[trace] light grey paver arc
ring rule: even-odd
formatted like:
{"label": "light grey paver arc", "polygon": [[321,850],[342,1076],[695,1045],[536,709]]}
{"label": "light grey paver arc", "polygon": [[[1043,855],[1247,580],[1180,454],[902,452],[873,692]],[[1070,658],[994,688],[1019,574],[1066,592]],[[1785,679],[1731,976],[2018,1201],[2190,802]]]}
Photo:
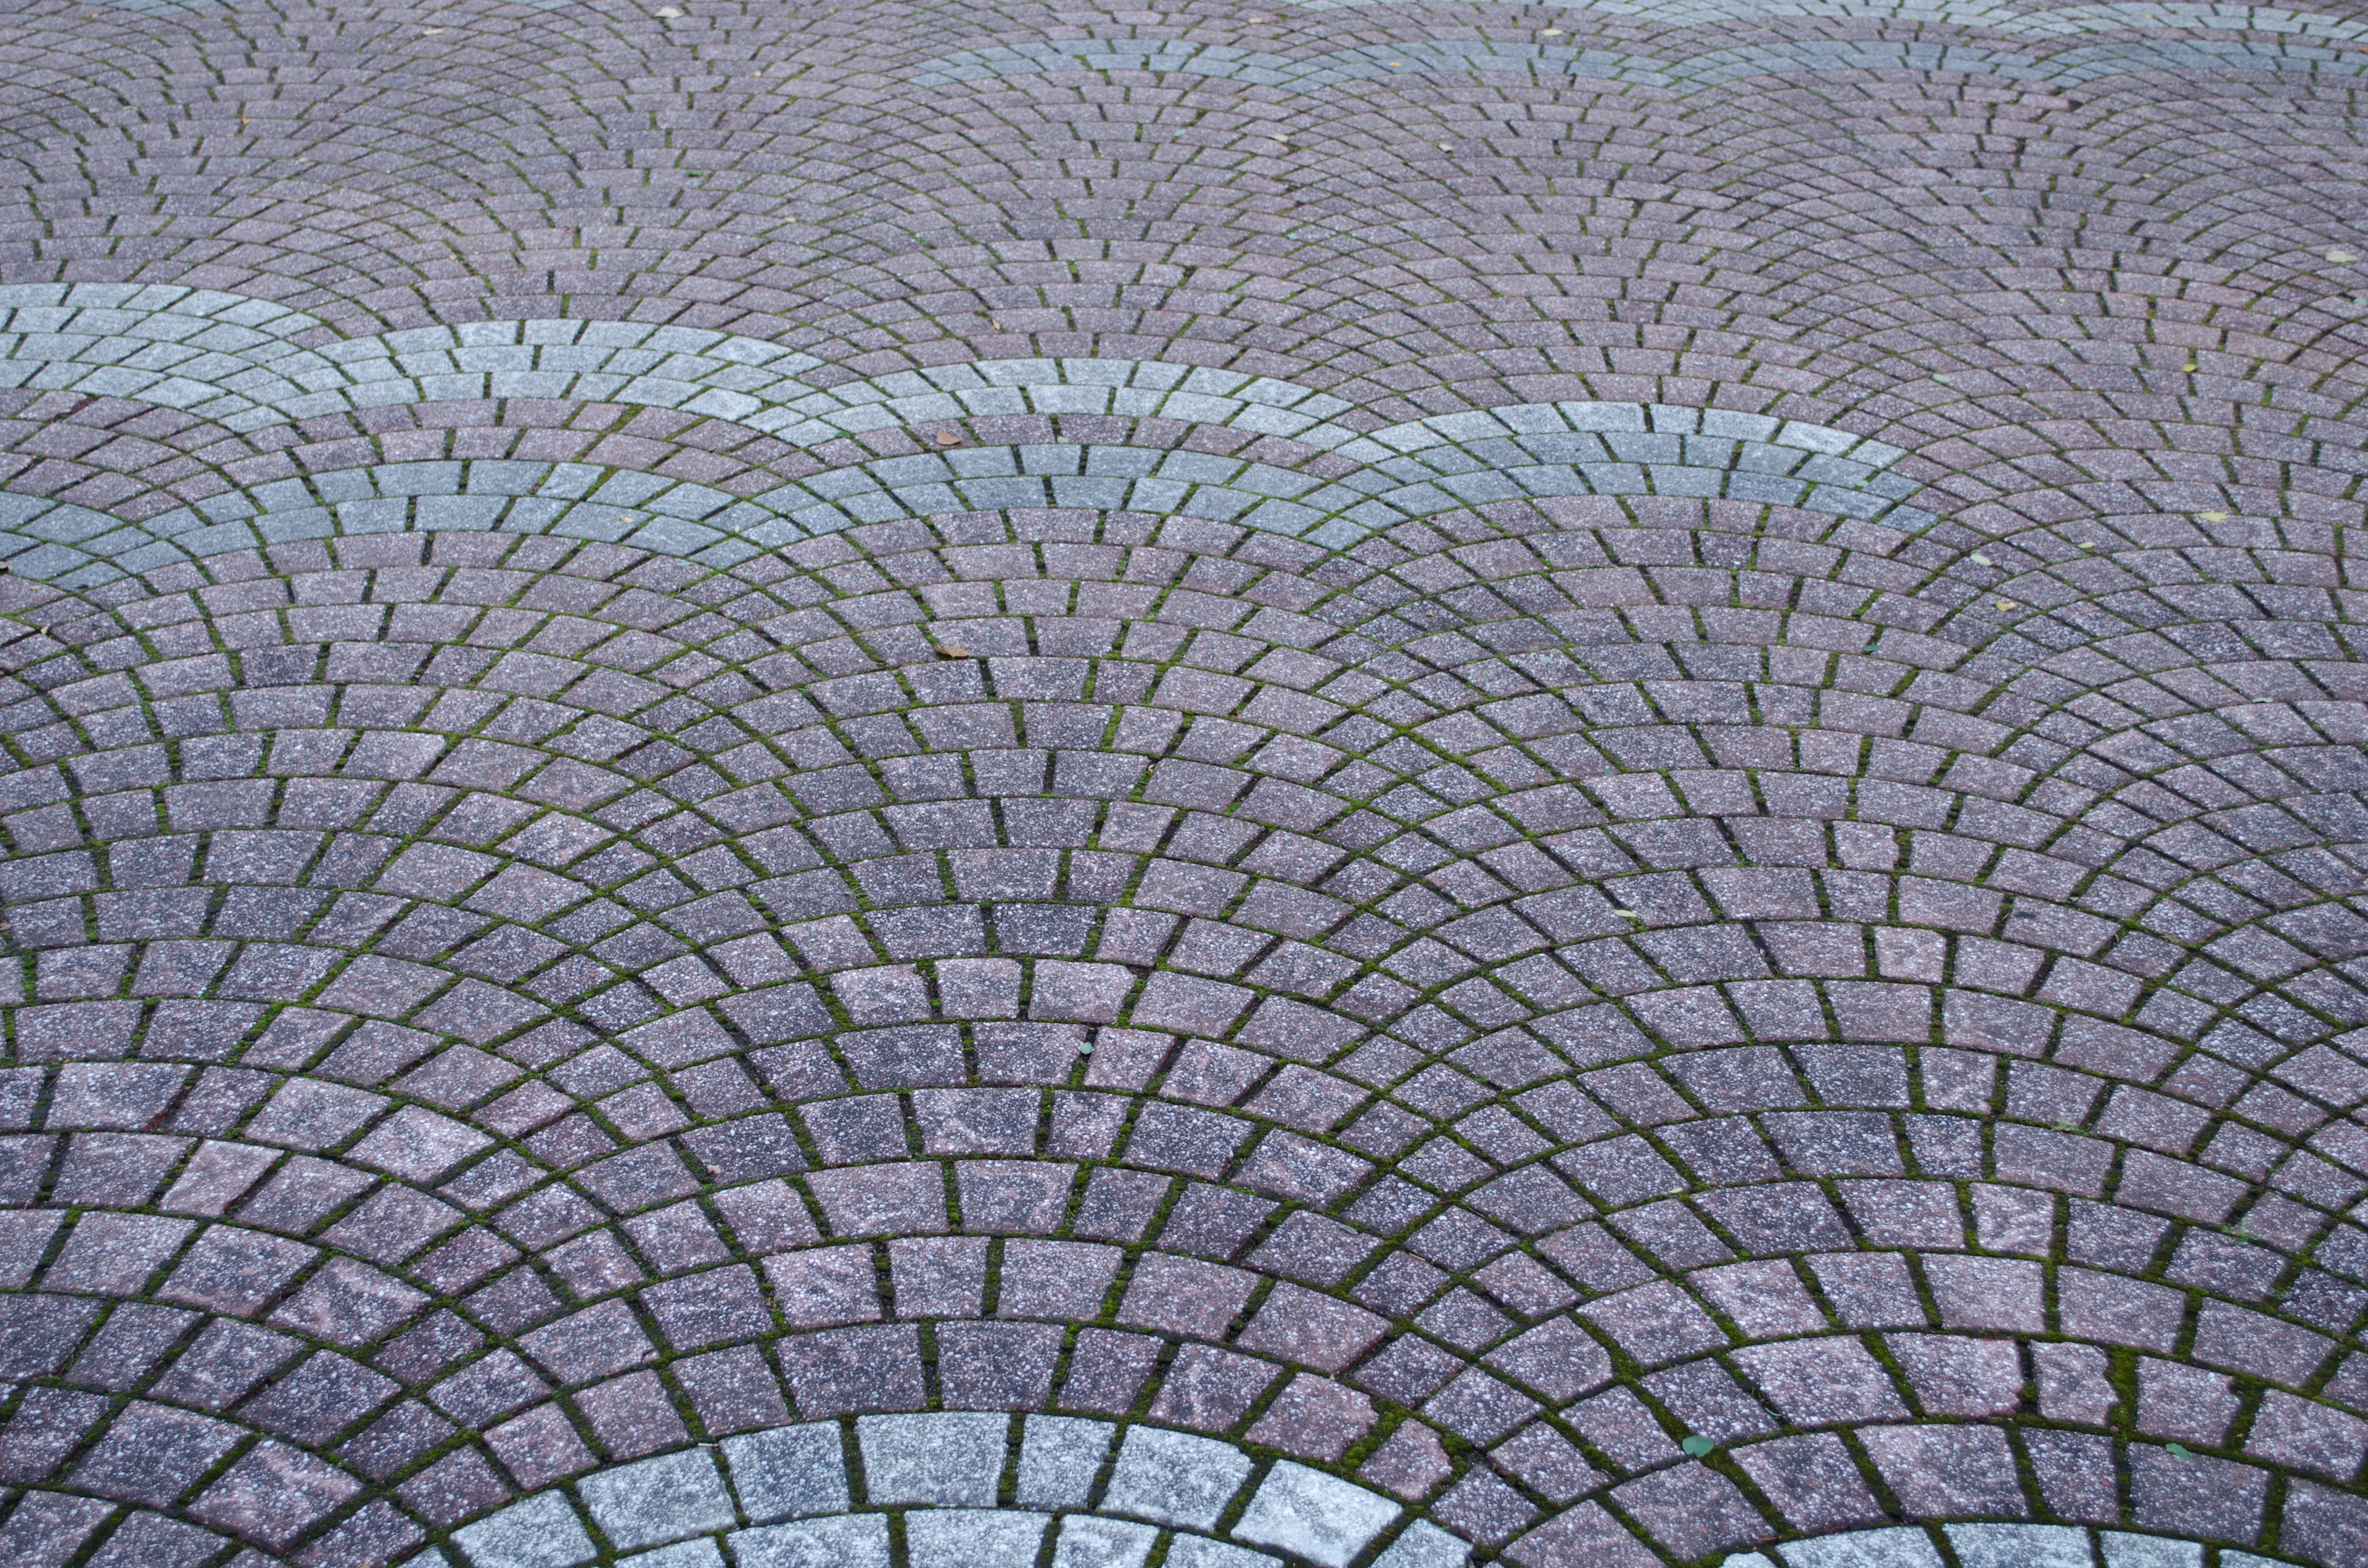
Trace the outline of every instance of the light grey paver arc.
{"label": "light grey paver arc", "polygon": [[[454,1536],[470,1568],[571,1568],[593,1556],[591,1529],[619,1552],[702,1536],[726,1544],[738,1562],[885,1562],[890,1531],[882,1506],[903,1506],[905,1545],[916,1568],[1030,1568],[1048,1540],[1059,1562],[1133,1562],[1165,1540],[1169,1553],[1271,1563],[1279,1560],[1205,1537],[1254,1470],[1251,1460],[1223,1442],[1145,1426],[1126,1427],[1119,1466],[1099,1507],[1157,1521],[1149,1527],[1085,1510],[1087,1491],[1064,1492],[1061,1515],[998,1506],[996,1483],[1006,1464],[1008,1415],[948,1414],[859,1418],[860,1483],[834,1446],[843,1438],[837,1423],[783,1428],[593,1472],[575,1483],[575,1501],[552,1491],[514,1503]],[[1399,1518],[1400,1507],[1370,1491],[1285,1461],[1252,1486],[1236,1538],[1293,1553],[1292,1561],[1341,1568]],[[1431,1528],[1408,1531],[1383,1560],[1409,1568],[1450,1568],[1465,1561],[1469,1548]],[[1120,1429],[1110,1423],[1068,1419],[1040,1430],[1073,1454],[1108,1448]],[[681,1562],[706,1562],[713,1544],[678,1547]],[[860,1489],[869,1506],[850,1512],[849,1494]],[[675,1558],[651,1554],[632,1561],[671,1564]]]}
{"label": "light grey paver arc", "polygon": [[[835,471],[754,497],[586,465],[502,461],[393,465],[275,483],[131,524],[85,508],[0,494],[0,551],[17,574],[81,588],[174,562],[315,539],[394,531],[486,530],[601,540],[727,567],[802,538],[937,513],[1075,507],[1131,510],[1236,523],[1338,549],[1409,519],[1476,505],[1554,497],[1669,495],[1796,507],[1914,532],[1931,526],[1934,515],[1910,504],[1919,486],[1886,471],[1898,450],[1842,433],[1761,417],[1617,403],[1520,406],[1478,416],[1500,434],[1443,439],[1436,425],[1474,426],[1470,415],[1346,441],[1339,453],[1364,465],[1328,482],[1263,464],[1119,446],[971,447],[944,456],[889,460]],[[1705,425],[1765,430],[1759,437],[1699,434]]]}

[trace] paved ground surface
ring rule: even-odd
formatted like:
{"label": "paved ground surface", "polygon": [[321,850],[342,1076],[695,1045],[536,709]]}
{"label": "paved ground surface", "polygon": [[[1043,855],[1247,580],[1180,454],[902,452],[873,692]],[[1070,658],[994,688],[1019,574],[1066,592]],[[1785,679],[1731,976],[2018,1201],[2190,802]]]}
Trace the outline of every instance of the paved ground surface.
{"label": "paved ground surface", "polygon": [[1434,1568],[1499,1558],[1530,1568],[2220,1568],[2368,1565],[2368,654],[2360,628],[2368,26],[2356,6],[1789,0],[1037,6],[23,0],[0,28],[0,820],[8,1026],[0,1085],[0,1549],[6,1568]]}

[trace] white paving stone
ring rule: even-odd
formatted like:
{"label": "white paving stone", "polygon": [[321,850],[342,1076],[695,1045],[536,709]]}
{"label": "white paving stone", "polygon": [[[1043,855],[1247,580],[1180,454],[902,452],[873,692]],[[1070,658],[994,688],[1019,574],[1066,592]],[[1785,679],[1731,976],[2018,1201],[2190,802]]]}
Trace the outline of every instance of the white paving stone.
{"label": "white paving stone", "polygon": [[950,1509],[942,1511],[915,1509],[905,1516],[909,1568],[1034,1568],[1051,1516],[1033,1512],[996,1509]]}
{"label": "white paving stone", "polygon": [[728,1539],[735,1568],[887,1568],[891,1559],[888,1520],[884,1515],[864,1514],[807,1520],[736,1532]]}
{"label": "white paving stone", "polygon": [[1995,1524],[1952,1524],[1944,1531],[1963,1568],[2092,1568],[2093,1558],[2087,1531],[2065,1527]]}
{"label": "white paving stone", "polygon": [[840,1426],[836,1423],[816,1423],[779,1428],[724,1439],[720,1447],[730,1471],[734,1487],[749,1519],[760,1524],[844,1511],[850,1503]]}
{"label": "white paving stone", "polygon": [[[2203,1568],[2203,1547],[2192,1541],[2112,1531],[2100,1532],[2100,1556],[2105,1568]],[[2223,1551],[2223,1568],[2231,1568],[2231,1559],[2238,1554]]]}
{"label": "white paving stone", "polygon": [[1142,1568],[1160,1535],[1156,1527],[1139,1523],[1073,1514],[1062,1520],[1053,1561],[1053,1568]]}
{"label": "white paving stone", "polygon": [[721,1549],[713,1540],[701,1539],[675,1544],[620,1560],[620,1568],[724,1568],[724,1560]]}
{"label": "white paving stone", "polygon": [[1939,1552],[1924,1531],[1910,1526],[1846,1534],[1780,1545],[1776,1550],[1788,1568],[1943,1568]]}
{"label": "white paving stone", "polygon": [[1102,1505],[1106,1510],[1201,1530],[1212,1528],[1249,1475],[1252,1461],[1228,1443],[1146,1426],[1129,1429]]}
{"label": "white paving stone", "polygon": [[1081,1507],[1088,1501],[1094,1481],[1110,1449],[1115,1430],[1113,1424],[1069,1417],[1032,1415],[1026,1418],[1017,1481],[1017,1500],[1024,1506],[1062,1508]]}
{"label": "white paving stone", "polygon": [[573,1507],[560,1493],[536,1494],[456,1531],[453,1538],[475,1568],[574,1568],[595,1559],[595,1547]]}
{"label": "white paving stone", "polygon": [[711,1456],[701,1449],[690,1449],[589,1474],[577,1483],[577,1491],[596,1524],[613,1545],[626,1550],[730,1528],[738,1522],[731,1498]]}
{"label": "white paving stone", "polygon": [[1166,1562],[1167,1568],[1279,1568],[1280,1560],[1267,1554],[1200,1536],[1179,1535],[1172,1542]]}
{"label": "white paving stone", "polygon": [[[1469,1562],[1471,1547],[1463,1540],[1423,1519],[1410,1523],[1375,1561],[1372,1568],[1461,1568]],[[1774,1564],[1760,1558],[1752,1568],[1775,1568]]]}
{"label": "white paving stone", "polygon": [[1277,1463],[1258,1487],[1246,1511],[1230,1533],[1241,1540],[1276,1548],[1329,1568],[1344,1568],[1403,1511],[1396,1504],[1371,1491],[1287,1460]]}
{"label": "white paving stone", "polygon": [[868,1498],[875,1505],[920,1503],[989,1508],[996,1503],[1008,1445],[1009,1418],[1001,1415],[946,1415],[862,1416],[857,1424]]}

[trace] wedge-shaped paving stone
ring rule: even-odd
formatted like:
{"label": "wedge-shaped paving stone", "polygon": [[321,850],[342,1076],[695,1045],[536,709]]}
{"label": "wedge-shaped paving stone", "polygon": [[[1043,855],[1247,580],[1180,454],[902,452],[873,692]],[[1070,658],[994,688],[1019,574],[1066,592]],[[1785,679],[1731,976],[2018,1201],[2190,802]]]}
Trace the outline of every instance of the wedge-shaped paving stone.
{"label": "wedge-shaped paving stone", "polygon": [[628,1550],[731,1528],[738,1522],[731,1498],[712,1458],[703,1450],[689,1450],[595,1473],[577,1483],[577,1492],[594,1522],[611,1544]]}
{"label": "wedge-shaped paving stone", "polygon": [[908,1559],[913,1568],[1034,1568],[1051,1516],[1004,1509],[914,1511],[905,1517]]}
{"label": "wedge-shaped paving stone", "polygon": [[1402,1512],[1399,1506],[1376,1494],[1286,1460],[1276,1464],[1263,1480],[1231,1532],[1240,1540],[1278,1548],[1328,1568],[1344,1568]]}
{"label": "wedge-shaped paving stone", "polygon": [[1127,1430],[1101,1504],[1107,1510],[1201,1531],[1212,1528],[1247,1479],[1252,1465],[1248,1458],[1227,1443],[1139,1425]]}
{"label": "wedge-shaped paving stone", "polygon": [[738,1531],[728,1538],[734,1560],[742,1568],[889,1568],[889,1523],[883,1515],[869,1514],[842,1516]]}
{"label": "wedge-shaped paving stone", "polygon": [[1375,1568],[1461,1568],[1470,1560],[1470,1544],[1429,1521],[1417,1519],[1403,1529],[1375,1561]]}
{"label": "wedge-shaped paving stone", "polygon": [[850,1499],[841,1429],[837,1423],[814,1423],[725,1438],[718,1447],[730,1471],[733,1485],[749,1519],[761,1524],[845,1511]]}
{"label": "wedge-shaped paving stone", "polygon": [[1161,1534],[1155,1527],[1121,1520],[1102,1518],[1082,1514],[1071,1514],[1061,1518],[1053,1561],[1056,1568],[1143,1568]]}
{"label": "wedge-shaped paving stone", "polygon": [[593,1561],[597,1552],[578,1516],[561,1493],[544,1493],[527,1499],[455,1532],[454,1539],[474,1568],[572,1568]]}
{"label": "wedge-shaped paving stone", "polygon": [[[2104,1530],[2099,1535],[2100,1559],[2103,1568],[2200,1568],[2205,1551],[2201,1543]],[[2223,1552],[2224,1563],[2236,1554]]]}
{"label": "wedge-shaped paving stone", "polygon": [[632,1564],[633,1568],[726,1568],[721,1547],[714,1540],[703,1540],[684,1542],[620,1559],[620,1562]]}
{"label": "wedge-shaped paving stone", "polygon": [[2059,1527],[1997,1525],[1951,1525],[1943,1531],[1964,1568],[2091,1568],[2094,1556],[2087,1531]]}
{"label": "wedge-shaped paving stone", "polygon": [[1025,1418],[1016,1481],[1016,1499],[1023,1506],[1052,1508],[1084,1507],[1112,1445],[1116,1428],[1109,1423],[1058,1416],[1031,1415]]}
{"label": "wedge-shaped paving stone", "polygon": [[924,1415],[901,1416],[863,1416],[856,1424],[863,1458],[867,1495],[873,1504],[919,1503],[951,1506],[990,1507],[995,1505],[1005,1464],[1009,1419],[998,1415]]}
{"label": "wedge-shaped paving stone", "polygon": [[1787,1568],[1938,1568],[1942,1560],[1924,1530],[1906,1527],[1828,1537],[1823,1540],[1785,1543],[1775,1549]]}

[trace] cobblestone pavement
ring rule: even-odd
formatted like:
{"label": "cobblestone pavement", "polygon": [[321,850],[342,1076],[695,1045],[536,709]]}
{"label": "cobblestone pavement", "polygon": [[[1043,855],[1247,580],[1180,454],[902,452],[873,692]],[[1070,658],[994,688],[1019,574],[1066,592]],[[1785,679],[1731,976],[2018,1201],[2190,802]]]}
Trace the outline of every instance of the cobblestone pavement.
{"label": "cobblestone pavement", "polygon": [[2357,597],[2368,383],[2368,6],[1927,0],[1188,0],[1172,7],[757,0],[17,0],[0,31],[0,1568],[2368,1568],[2368,602]]}

